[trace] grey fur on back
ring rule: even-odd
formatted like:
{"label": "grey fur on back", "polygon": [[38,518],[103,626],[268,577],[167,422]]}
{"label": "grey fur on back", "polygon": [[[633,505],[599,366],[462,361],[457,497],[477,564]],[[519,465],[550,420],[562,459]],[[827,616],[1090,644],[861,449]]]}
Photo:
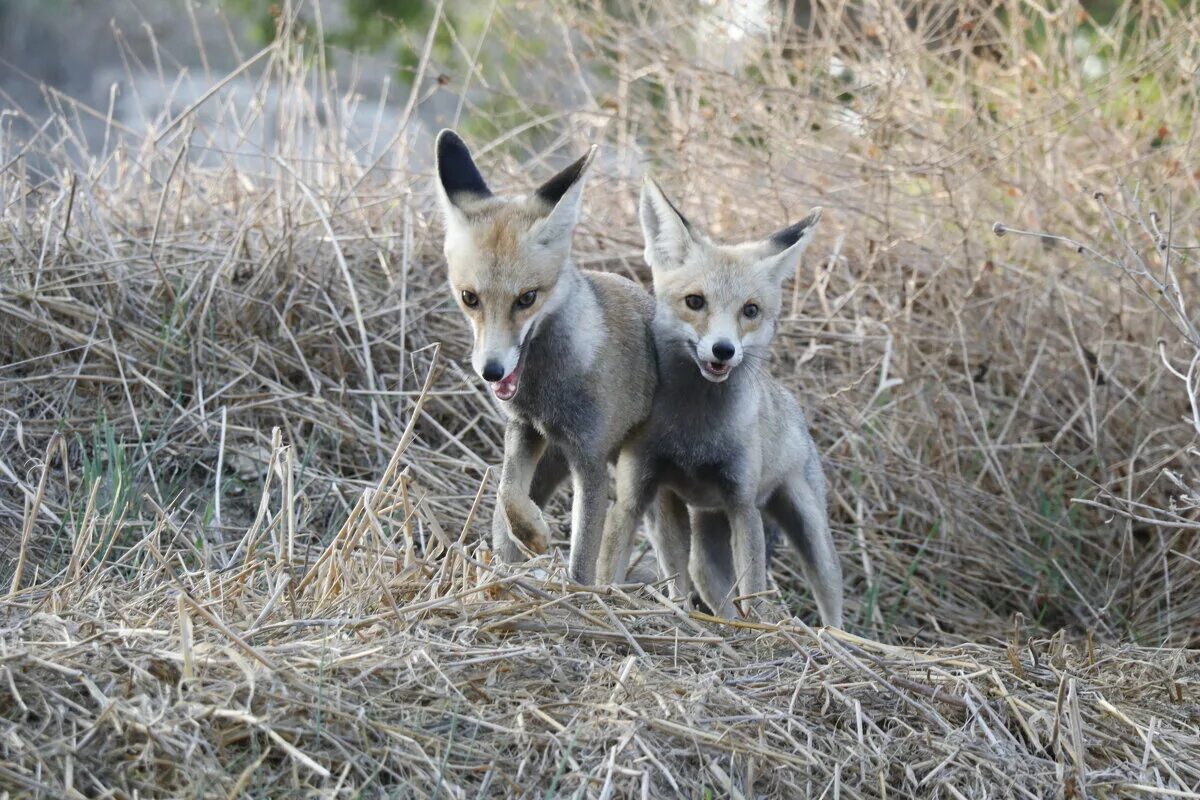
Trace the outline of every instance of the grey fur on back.
{"label": "grey fur on back", "polygon": [[583,368],[574,357],[572,339],[580,320],[572,316],[573,304],[569,304],[546,319],[526,346],[525,369],[521,392],[510,402],[508,412],[527,419],[563,452],[572,453],[601,444],[606,458],[612,456],[629,431],[648,415],[657,376],[649,324],[654,309],[651,297],[626,277],[583,270],[584,285],[578,290],[595,296],[604,328],[603,343],[594,362]]}

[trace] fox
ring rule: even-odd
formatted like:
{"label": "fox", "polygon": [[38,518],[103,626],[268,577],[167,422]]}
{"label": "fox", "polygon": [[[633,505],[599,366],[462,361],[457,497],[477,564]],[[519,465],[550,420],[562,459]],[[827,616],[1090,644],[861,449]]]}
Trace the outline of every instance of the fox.
{"label": "fox", "polygon": [[[647,510],[653,511],[649,533],[664,577],[674,577],[673,591],[688,599],[694,588],[706,606],[727,619],[735,616],[734,596],[756,598],[768,589],[763,514],[767,514],[797,549],[823,624],[841,628],[843,616],[843,586],[841,568],[828,521],[824,470],[800,403],[763,368],[782,308],[782,281],[795,272],[823,214],[818,206],[798,222],[763,239],[733,244],[714,241],[686,219],[647,174],[639,199],[639,214],[656,305],[652,326],[659,370],[658,387],[650,415],[639,435],[623,449],[616,465],[617,500],[607,517],[599,563],[600,579],[621,582],[638,522]],[[761,609],[760,601],[751,599],[751,610]]]}
{"label": "fox", "polygon": [[506,420],[501,474],[492,526],[492,549],[505,562],[519,561],[525,551],[536,554],[548,550],[550,529],[540,510],[558,486],[569,477],[573,492],[568,567],[572,581],[593,585],[609,497],[608,464],[649,415],[658,378],[650,324],[655,307],[648,293],[632,280],[614,274],[580,269],[571,257],[572,237],[581,212],[583,181],[597,153],[596,147],[525,196],[498,196],[490,190],[461,136],[445,128],[435,140],[436,186],[445,225],[444,247],[450,292],[473,330],[471,367],[487,384]]}

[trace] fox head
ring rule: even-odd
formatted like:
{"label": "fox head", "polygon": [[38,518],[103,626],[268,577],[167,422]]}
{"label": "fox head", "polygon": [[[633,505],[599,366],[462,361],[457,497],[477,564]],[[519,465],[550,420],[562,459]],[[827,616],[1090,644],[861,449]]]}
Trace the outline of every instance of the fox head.
{"label": "fox head", "polygon": [[462,139],[449,128],[440,132],[436,142],[437,190],[445,222],[444,248],[452,294],[473,328],[472,366],[501,400],[510,400],[518,391],[525,346],[542,320],[555,311],[570,290],[577,271],[570,258],[572,234],[580,213],[583,179],[596,151],[596,147],[527,196],[502,198],[492,194]]}
{"label": "fox head", "polygon": [[676,336],[671,344],[692,360],[706,379],[720,384],[749,356],[762,356],[771,342],[782,305],[782,282],[797,269],[802,254],[811,240],[822,211],[820,207],[813,208],[804,219],[764,239],[737,244],[716,243],[692,226],[665,196],[659,186],[647,176],[640,197],[639,214],[645,240],[645,257],[652,271],[659,321],[665,320]]}

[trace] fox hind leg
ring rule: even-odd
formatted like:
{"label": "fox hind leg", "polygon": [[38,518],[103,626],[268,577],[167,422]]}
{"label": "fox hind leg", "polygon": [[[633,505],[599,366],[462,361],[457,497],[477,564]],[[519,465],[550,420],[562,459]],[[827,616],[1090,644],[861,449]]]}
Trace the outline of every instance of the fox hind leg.
{"label": "fox hind leg", "polygon": [[661,489],[653,505],[654,512],[649,531],[659,563],[662,577],[669,577],[673,580],[670,589],[672,596],[688,598],[691,590],[691,581],[689,569],[689,555],[691,547],[691,525],[686,504],[673,492]]}
{"label": "fox hind leg", "polygon": [[695,511],[692,516],[692,543],[689,562],[691,575],[700,597],[715,615],[731,618],[737,615],[732,600],[735,593],[736,577],[733,562],[730,524],[724,512],[714,511]]}
{"label": "fox hind leg", "polygon": [[548,444],[535,468],[530,489],[530,497],[539,508],[544,508],[559,487],[570,475],[570,468],[563,451],[557,446]]}
{"label": "fox hind leg", "polygon": [[571,465],[571,472],[573,487],[572,522],[569,559],[569,569],[572,580],[582,585],[595,585],[606,520],[606,512],[608,504],[608,474],[606,461],[602,459],[581,460]]}
{"label": "fox hind leg", "polygon": [[[771,496],[766,509],[776,520],[800,555],[802,569],[814,595],[823,624],[840,628],[843,623],[843,579],[839,560],[828,522],[823,485],[816,487],[802,475],[793,475]],[[817,475],[818,483],[824,481]]]}

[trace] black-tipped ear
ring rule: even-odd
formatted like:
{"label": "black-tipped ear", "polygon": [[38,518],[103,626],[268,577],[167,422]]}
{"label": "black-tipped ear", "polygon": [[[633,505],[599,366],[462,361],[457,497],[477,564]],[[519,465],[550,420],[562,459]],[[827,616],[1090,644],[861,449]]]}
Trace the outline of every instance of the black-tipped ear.
{"label": "black-tipped ear", "polygon": [[811,234],[814,227],[820,220],[822,212],[822,207],[814,207],[806,217],[798,222],[773,234],[769,238],[769,243],[780,251],[786,250],[794,245],[807,234]]}
{"label": "black-tipped ear", "polygon": [[556,206],[569,189],[580,180],[594,157],[596,150],[594,145],[589,152],[555,175],[547,181],[535,191],[535,196],[550,206]]}
{"label": "black-tipped ear", "polygon": [[556,175],[535,191],[534,196],[545,205],[550,207],[549,213],[540,223],[537,233],[538,241],[543,245],[560,244],[569,247],[571,235],[578,220],[582,203],[583,178],[597,151],[593,145],[587,154]]}
{"label": "black-tipped ear", "polygon": [[655,270],[668,270],[682,265],[689,249],[697,239],[688,221],[668,198],[657,183],[648,173],[644,178],[639,204],[639,217],[645,241],[645,257],[648,264]]}
{"label": "black-tipped ear", "polygon": [[781,282],[798,269],[802,255],[812,240],[822,213],[821,207],[814,207],[804,219],[772,235],[758,246],[759,252],[763,253],[763,259],[760,263],[768,270],[775,280]]}
{"label": "black-tipped ear", "polygon": [[455,132],[449,129],[444,129],[439,134],[436,141],[436,163],[439,182],[446,197],[452,203],[457,203],[460,195],[466,194],[481,198],[491,197],[492,193],[477,167],[465,143]]}

